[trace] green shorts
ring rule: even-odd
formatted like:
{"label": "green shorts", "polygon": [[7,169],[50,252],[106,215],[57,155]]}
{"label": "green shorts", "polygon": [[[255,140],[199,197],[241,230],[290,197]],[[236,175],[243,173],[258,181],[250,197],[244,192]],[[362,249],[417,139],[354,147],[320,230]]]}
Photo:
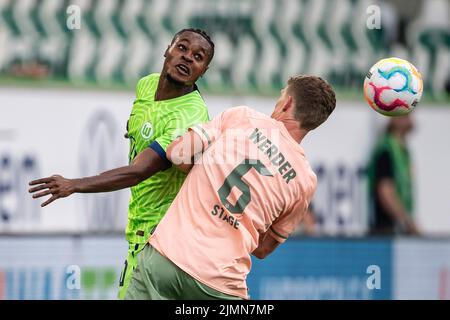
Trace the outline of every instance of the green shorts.
{"label": "green shorts", "polygon": [[138,244],[129,243],[128,254],[124,264],[124,267],[121,273],[119,284],[118,299],[124,299],[129,284],[132,277],[133,272],[137,265],[137,259],[138,255],[142,250],[145,247],[146,243]]}
{"label": "green shorts", "polygon": [[125,297],[126,300],[141,300],[145,299],[152,300],[210,300],[214,299],[227,300],[243,300],[242,298],[222,293],[201,283],[175,265],[172,261],[161,255],[158,251],[148,244],[144,248],[138,258],[138,265],[135,269]]}

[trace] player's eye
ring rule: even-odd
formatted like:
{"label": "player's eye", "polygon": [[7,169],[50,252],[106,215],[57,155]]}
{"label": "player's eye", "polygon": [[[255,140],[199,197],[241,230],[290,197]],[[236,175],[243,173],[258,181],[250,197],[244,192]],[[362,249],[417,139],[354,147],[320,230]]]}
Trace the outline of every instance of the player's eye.
{"label": "player's eye", "polygon": [[197,61],[202,61],[203,60],[203,56],[200,54],[195,54],[194,57]]}
{"label": "player's eye", "polygon": [[179,44],[178,47],[180,50],[185,51],[186,49],[186,48],[183,44]]}

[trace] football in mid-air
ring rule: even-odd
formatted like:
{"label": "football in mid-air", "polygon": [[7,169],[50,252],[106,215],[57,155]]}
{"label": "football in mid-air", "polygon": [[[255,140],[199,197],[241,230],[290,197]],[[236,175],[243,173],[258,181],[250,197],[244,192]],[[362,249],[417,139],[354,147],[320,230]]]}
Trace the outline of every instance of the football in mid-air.
{"label": "football in mid-air", "polygon": [[399,58],[391,57],[379,61],[371,67],[365,78],[364,85],[364,92],[365,98],[371,107],[379,113],[388,116],[397,116],[406,114],[412,111],[417,105],[421,98],[423,90],[423,84],[422,77],[414,65],[407,61]]}

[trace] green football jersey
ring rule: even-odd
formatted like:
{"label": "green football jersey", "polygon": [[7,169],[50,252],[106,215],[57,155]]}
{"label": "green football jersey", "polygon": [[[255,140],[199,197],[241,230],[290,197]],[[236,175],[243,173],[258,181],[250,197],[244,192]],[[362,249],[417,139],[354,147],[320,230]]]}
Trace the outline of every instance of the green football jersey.
{"label": "green football jersey", "polygon": [[[138,83],[136,89],[136,96],[128,123],[128,135],[130,143],[129,159],[130,163],[143,149],[150,147],[156,151],[160,156],[165,157],[165,152],[169,144],[175,139],[186,132],[188,128],[200,123],[208,122],[209,118],[207,108],[203,99],[197,90],[185,95],[176,98],[160,101],[154,99],[159,79],[159,74],[151,74],[141,79]],[[131,188],[131,198],[129,203],[128,220],[126,231],[126,239],[131,243],[145,243],[153,229],[160,221],[176,196],[184,181],[186,174],[174,167],[157,173],[148,179]]]}

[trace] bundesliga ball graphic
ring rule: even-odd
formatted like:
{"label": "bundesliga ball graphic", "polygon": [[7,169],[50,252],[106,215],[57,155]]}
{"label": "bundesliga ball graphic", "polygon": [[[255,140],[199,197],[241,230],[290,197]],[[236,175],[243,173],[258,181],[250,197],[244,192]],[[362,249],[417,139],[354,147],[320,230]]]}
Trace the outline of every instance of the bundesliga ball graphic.
{"label": "bundesliga ball graphic", "polygon": [[421,99],[423,88],[423,83],[421,75],[411,63],[402,59],[392,57],[380,60],[373,66],[365,77],[364,86],[364,92],[365,98],[371,107],[377,112],[387,116],[397,116],[406,114],[412,111],[417,105]]}

